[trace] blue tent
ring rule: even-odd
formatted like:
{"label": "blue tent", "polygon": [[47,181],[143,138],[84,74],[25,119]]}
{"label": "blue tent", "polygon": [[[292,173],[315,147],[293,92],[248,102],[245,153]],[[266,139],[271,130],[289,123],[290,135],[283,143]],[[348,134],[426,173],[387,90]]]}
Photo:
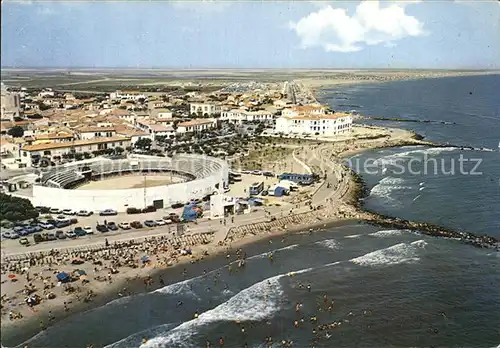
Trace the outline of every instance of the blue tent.
{"label": "blue tent", "polygon": [[186,221],[194,221],[197,219],[198,215],[198,214],[197,210],[193,209],[197,207],[195,203],[190,203],[185,206],[182,214],[182,218]]}
{"label": "blue tent", "polygon": [[274,196],[277,197],[283,197],[281,196],[286,195],[286,190],[287,192],[286,188],[279,186],[277,186],[274,191]]}
{"label": "blue tent", "polygon": [[59,281],[63,283],[66,282],[70,281],[70,277],[68,273],[64,272],[61,272],[57,274],[56,277],[58,280]]}

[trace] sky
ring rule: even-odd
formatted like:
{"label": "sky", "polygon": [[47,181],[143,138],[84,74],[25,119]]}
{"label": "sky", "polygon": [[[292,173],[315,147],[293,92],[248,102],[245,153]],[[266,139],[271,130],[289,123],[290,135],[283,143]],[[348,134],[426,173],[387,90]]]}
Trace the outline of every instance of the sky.
{"label": "sky", "polygon": [[173,2],[159,1],[142,2],[124,1],[77,2],[68,0],[55,2],[3,0],[1,18],[1,63],[3,67],[120,68],[377,68],[500,69],[500,1],[439,1],[435,0],[411,1],[278,1],[217,1],[213,0]]}

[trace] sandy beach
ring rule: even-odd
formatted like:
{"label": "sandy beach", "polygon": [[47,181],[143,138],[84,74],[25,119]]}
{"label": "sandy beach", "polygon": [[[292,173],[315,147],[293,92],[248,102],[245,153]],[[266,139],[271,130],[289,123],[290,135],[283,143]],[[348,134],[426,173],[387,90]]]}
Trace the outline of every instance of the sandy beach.
{"label": "sandy beach", "polygon": [[[357,133],[355,138],[321,142],[314,141],[312,146],[301,146],[298,156],[325,173],[329,173],[328,177],[305,202],[299,203],[277,216],[266,212],[268,218],[260,222],[235,226],[230,229],[225,242],[215,243],[213,234],[197,234],[182,238],[154,237],[138,241],[104,243],[87,251],[57,251],[38,253],[22,261],[2,262],[2,330],[24,332],[25,339],[69,315],[99,306],[117,298],[151,290],[169,283],[168,271],[177,272],[187,266],[198,263],[214,256],[227,254],[227,259],[235,260],[235,251],[257,241],[273,236],[300,231],[318,230],[332,223],[346,223],[363,217],[355,206],[356,186],[347,169],[337,159],[368,149],[413,144],[426,144],[414,139],[415,135],[408,131],[368,127],[369,131],[365,133],[366,139]],[[71,282],[61,282],[55,277],[61,272],[65,272],[72,278]],[[30,297],[34,300],[30,306],[25,300]]]}

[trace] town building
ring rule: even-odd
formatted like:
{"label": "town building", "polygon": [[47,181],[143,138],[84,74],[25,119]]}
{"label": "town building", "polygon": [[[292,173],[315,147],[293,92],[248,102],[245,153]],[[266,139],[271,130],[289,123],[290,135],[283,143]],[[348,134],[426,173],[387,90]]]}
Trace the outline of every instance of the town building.
{"label": "town building", "polygon": [[116,136],[115,137],[97,138],[86,140],[75,140],[71,142],[55,142],[30,145],[26,145],[21,148],[21,161],[28,166],[31,166],[32,162],[38,160],[42,157],[47,157],[51,159],[59,158],[66,154],[73,153],[90,153],[94,151],[120,147],[125,148],[131,146],[130,138],[126,137]]}
{"label": "town building", "polygon": [[288,117],[307,116],[315,116],[324,115],[327,113],[326,108],[320,105],[312,104],[311,105],[295,106],[288,108],[283,109],[282,112],[282,116]]}
{"label": "town building", "polygon": [[136,126],[142,130],[152,135],[152,140],[155,140],[157,136],[175,136],[175,131],[173,127],[168,125],[165,125],[161,123],[157,123],[153,120],[148,119],[136,120]]}
{"label": "town building", "polygon": [[211,129],[216,128],[218,122],[214,119],[195,119],[193,120],[179,123],[177,126],[177,132],[179,133],[200,132]]}
{"label": "town building", "polygon": [[261,122],[272,121],[275,119],[275,115],[271,112],[262,110],[254,111],[246,111],[239,109],[235,109],[227,111],[222,111],[221,116],[221,121],[227,121],[230,123],[236,123],[241,124],[247,122],[251,122],[256,121]]}
{"label": "town building", "polygon": [[75,129],[77,133],[78,138],[86,140],[95,138],[106,137],[108,138],[116,135],[116,130],[114,126],[105,125],[105,126],[96,125],[94,126],[86,126]]}
{"label": "town building", "polygon": [[2,85],[1,92],[1,120],[8,120],[13,121],[17,117],[22,117],[23,109],[21,106],[20,96],[18,93],[14,93],[10,92]]}
{"label": "town building", "polygon": [[350,114],[340,113],[334,113],[330,114],[307,115],[293,116],[283,116],[276,119],[275,133],[313,135],[332,136],[344,133],[350,132],[352,128],[352,117]]}
{"label": "town building", "polygon": [[117,99],[124,100],[131,100],[136,101],[140,99],[147,101],[147,96],[138,92],[131,92],[133,91],[127,92],[128,91],[123,92],[119,90],[117,90],[117,91],[110,94],[110,99],[113,100],[119,100]]}
{"label": "town building", "polygon": [[220,114],[221,112],[221,106],[217,104],[213,103],[190,103],[190,112],[191,114],[195,114],[199,116],[204,116],[206,117]]}

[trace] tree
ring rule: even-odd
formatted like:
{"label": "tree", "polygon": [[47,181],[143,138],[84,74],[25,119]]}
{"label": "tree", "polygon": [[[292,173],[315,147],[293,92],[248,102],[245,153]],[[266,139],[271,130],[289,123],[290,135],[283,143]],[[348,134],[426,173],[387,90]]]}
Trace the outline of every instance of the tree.
{"label": "tree", "polygon": [[78,161],[82,160],[84,156],[82,153],[75,153],[75,159]]}
{"label": "tree", "polygon": [[37,104],[40,110],[43,111],[50,109],[51,109],[51,106],[49,106],[42,102],[38,102]]}
{"label": "tree", "polygon": [[115,149],[114,147],[114,152],[119,155],[123,153],[124,151],[125,150],[121,147],[116,147]]}
{"label": "tree", "polygon": [[15,126],[11,128],[7,131],[7,134],[15,138],[18,138],[23,137],[24,133],[24,129],[22,127],[18,126]]}
{"label": "tree", "polygon": [[151,147],[152,143],[151,139],[147,138],[142,138],[135,142],[134,146],[137,148],[145,150],[149,149]]}
{"label": "tree", "polygon": [[2,203],[0,206],[0,220],[19,221],[37,218],[39,214],[28,199],[16,197],[2,193],[0,193],[0,200]]}
{"label": "tree", "polygon": [[83,155],[85,159],[90,159],[92,157],[91,153],[87,152],[84,152]]}

